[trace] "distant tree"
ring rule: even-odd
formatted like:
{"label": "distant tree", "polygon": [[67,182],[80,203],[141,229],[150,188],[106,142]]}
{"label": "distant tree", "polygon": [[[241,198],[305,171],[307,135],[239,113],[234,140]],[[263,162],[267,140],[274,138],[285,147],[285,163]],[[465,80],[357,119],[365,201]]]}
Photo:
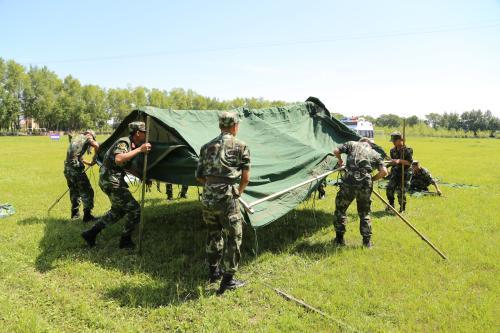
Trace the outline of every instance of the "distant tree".
{"label": "distant tree", "polygon": [[486,123],[486,128],[490,133],[490,137],[495,137],[495,133],[500,130],[500,119],[494,116],[491,112],[492,111],[487,110],[484,115]]}
{"label": "distant tree", "polygon": [[435,129],[437,129],[439,128],[442,121],[442,117],[440,114],[436,113],[430,113],[425,116],[426,120],[426,124]]}
{"label": "distant tree", "polygon": [[376,119],[376,124],[377,126],[388,127],[400,127],[402,123],[402,118],[394,114],[383,114]]}
{"label": "distant tree", "polygon": [[420,122],[420,119],[415,115],[414,115],[407,118],[406,119],[406,124],[410,127],[412,127],[416,125]]}
{"label": "distant tree", "polygon": [[118,89],[109,89],[107,93],[107,100],[108,112],[115,123],[121,122],[130,112],[133,105],[133,99],[129,90],[117,88]]}
{"label": "distant tree", "polygon": [[449,130],[453,130],[451,129],[457,130],[461,128],[461,124],[460,115],[457,113],[447,113],[445,112],[441,117],[440,126],[448,129]]}
{"label": "distant tree", "polygon": [[487,129],[487,122],[482,111],[480,110],[474,110],[462,113],[461,117],[461,121],[462,127],[465,132],[472,131],[475,137],[477,136],[479,131]]}
{"label": "distant tree", "polygon": [[375,123],[376,122],[376,118],[369,115],[361,115],[363,116],[359,116],[361,117],[368,121],[372,123]]}
{"label": "distant tree", "polygon": [[88,124],[93,128],[102,128],[110,118],[107,107],[106,92],[100,87],[96,85],[85,85],[82,90],[82,98],[84,103],[83,112],[89,115],[89,119]]}
{"label": "distant tree", "polygon": [[340,113],[337,113],[335,112],[331,114],[333,118],[337,118],[335,119],[339,120],[346,117],[346,116]]}
{"label": "distant tree", "polygon": [[3,91],[1,96],[0,111],[1,118],[0,121],[0,127],[12,130],[18,130],[21,117],[23,112],[22,108],[24,101],[24,91],[29,82],[29,80],[25,72],[25,68],[21,65],[11,60],[9,60],[2,66],[3,76],[0,83]]}

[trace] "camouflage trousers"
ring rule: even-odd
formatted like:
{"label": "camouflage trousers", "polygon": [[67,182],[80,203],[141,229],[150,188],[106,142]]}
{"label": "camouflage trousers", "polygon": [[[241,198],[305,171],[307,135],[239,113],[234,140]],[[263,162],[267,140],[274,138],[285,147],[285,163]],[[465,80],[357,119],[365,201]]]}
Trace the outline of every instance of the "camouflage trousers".
{"label": "camouflage trousers", "polygon": [[372,184],[367,184],[364,186],[346,184],[341,184],[335,200],[336,207],[334,215],[334,225],[336,233],[344,234],[346,230],[347,218],[346,211],[354,199],[356,199],[357,205],[357,209],[360,221],[360,234],[364,237],[371,237],[372,233],[371,222],[370,217]]}
{"label": "camouflage trousers", "polygon": [[65,162],[64,173],[67,183],[69,190],[72,209],[78,209],[80,205],[80,202],[83,202],[83,208],[89,210],[93,209],[94,205],[94,192],[87,176],[84,172],[84,167],[74,167],[66,163]]}
{"label": "camouflage trousers", "polygon": [[206,247],[207,258],[210,266],[219,266],[222,259],[226,273],[233,274],[237,272],[241,254],[240,249],[242,241],[242,227],[243,219],[241,215],[238,199],[227,197],[229,199],[220,201],[218,204],[209,206],[203,205],[203,219],[207,226],[208,232]]}
{"label": "camouflage trousers", "polygon": [[394,203],[395,197],[395,192],[398,197],[398,201],[401,206],[406,206],[406,193],[409,189],[410,183],[410,175],[405,175],[405,186],[404,194],[401,188],[401,175],[393,174],[389,179],[386,189],[386,196],[390,203]]}
{"label": "camouflage trousers", "polygon": [[[168,198],[173,198],[173,184],[169,183],[167,183],[166,186],[166,193]],[[182,185],[180,195],[186,195],[188,190],[188,186],[186,185]]]}
{"label": "camouflage trousers", "polygon": [[97,223],[101,224],[105,227],[113,224],[117,222],[126,215],[127,219],[124,227],[123,234],[127,236],[131,235],[140,220],[140,206],[127,188],[114,188],[111,186],[100,186],[104,193],[108,196],[111,203],[111,209],[101,217],[99,219]]}

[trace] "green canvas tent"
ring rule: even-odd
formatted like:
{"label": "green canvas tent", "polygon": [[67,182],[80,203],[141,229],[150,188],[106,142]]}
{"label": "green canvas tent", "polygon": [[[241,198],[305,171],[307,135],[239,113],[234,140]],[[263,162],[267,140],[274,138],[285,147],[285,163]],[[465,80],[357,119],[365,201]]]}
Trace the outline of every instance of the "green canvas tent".
{"label": "green canvas tent", "polygon": [[[245,202],[251,204],[257,200],[291,187],[333,169],[337,161],[331,153],[340,144],[350,140],[358,140],[360,136],[332,117],[325,106],[316,98],[309,98],[306,102],[294,104],[288,106],[259,109],[240,108],[235,110],[240,116],[241,122],[238,137],[250,147],[252,165],[250,183],[242,197]],[[200,149],[204,144],[219,134],[217,110],[168,110],[149,107],[141,107],[131,112],[122,122],[111,136],[101,146],[99,157],[101,161],[104,154],[117,139],[128,134],[128,123],[137,120],[144,120],[150,115],[150,141],[153,147],[148,157],[147,178],[177,184],[197,186],[194,176]],[[317,187],[319,180],[315,181],[255,206],[253,215],[243,210],[245,218],[253,227],[260,227],[270,223],[287,213],[308,197]],[[134,174],[142,174],[142,157],[135,159],[131,168]],[[380,153],[386,156],[381,149],[377,147]]]}

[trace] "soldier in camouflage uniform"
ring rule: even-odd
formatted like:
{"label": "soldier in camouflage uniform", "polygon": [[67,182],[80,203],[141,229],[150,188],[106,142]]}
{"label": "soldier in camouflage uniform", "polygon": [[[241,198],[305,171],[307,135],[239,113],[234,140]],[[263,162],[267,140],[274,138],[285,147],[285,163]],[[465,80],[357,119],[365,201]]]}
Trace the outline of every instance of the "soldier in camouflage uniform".
{"label": "soldier in camouflage uniform", "polygon": [[83,222],[88,222],[94,219],[91,212],[94,206],[94,192],[87,176],[84,172],[84,164],[91,165],[95,164],[95,159],[90,163],[85,162],[82,156],[92,148],[96,154],[99,145],[95,140],[95,134],[92,130],[88,130],[81,134],[76,135],[70,138],[70,144],[67,150],[67,155],[64,164],[64,173],[69,190],[71,203],[71,219],[79,218],[79,211],[80,201],[83,201],[84,213]]}
{"label": "soldier in camouflage uniform", "polygon": [[90,229],[81,234],[90,247],[95,245],[96,237],[100,231],[107,226],[115,223],[126,215],[127,219],[119,244],[119,248],[132,248],[136,245],[132,242],[131,235],[140,219],[140,205],[134,198],[130,192],[124,179],[125,175],[125,171],[130,165],[132,159],[142,153],[148,153],[151,149],[151,144],[145,143],[145,126],[144,122],[133,122],[129,124],[130,136],[118,139],[105,154],[100,172],[99,186],[108,197],[111,203],[111,208],[104,216],[100,217],[95,225]]}
{"label": "soldier in camouflage uniform", "polygon": [[427,192],[429,184],[435,187],[437,195],[441,195],[442,193],[436,181],[432,176],[429,171],[425,168],[421,167],[419,161],[414,160],[412,163],[412,174],[409,191],[412,193],[415,192]]}
{"label": "soldier in camouflage uniform", "polygon": [[[239,119],[237,114],[232,112],[224,112],[219,115],[219,126],[221,130],[221,134],[206,144],[201,148],[196,175],[197,180],[204,185],[202,200],[203,208],[203,217],[208,229],[207,245],[206,250],[208,258],[210,283],[216,282],[223,275],[218,294],[243,286],[244,282],[232,278],[237,271],[241,255],[240,250],[242,238],[242,224],[243,220],[238,199],[243,192],[249,181],[250,169],[250,153],[248,147],[236,137],[239,127]],[[222,258],[225,270],[223,274],[220,265]]]}
{"label": "soldier in camouflage uniform", "polygon": [[[390,158],[389,165],[392,166],[389,178],[389,182],[386,189],[386,194],[390,205],[394,207],[395,195],[396,191],[398,196],[398,201],[400,205],[400,212],[405,211],[406,205],[406,193],[409,188],[411,175],[410,170],[410,166],[413,160],[413,149],[404,145],[404,141],[400,132],[395,132],[391,134],[391,140],[394,146],[390,151]],[[401,172],[404,172],[404,192],[401,187],[402,183],[402,176]],[[391,211],[387,206],[387,211]]]}
{"label": "soldier in camouflage uniform", "polygon": [[[371,239],[372,234],[370,217],[371,203],[371,194],[373,185],[373,181],[380,179],[387,175],[387,170],[380,155],[371,146],[370,140],[366,138],[362,138],[359,142],[351,141],[345,143],[338,147],[334,152],[341,167],[344,163],[340,154],[347,154],[347,159],[345,173],[342,178],[342,182],[335,201],[336,207],[334,215],[334,224],[336,235],[333,243],[337,246],[345,246],[344,236],[346,229],[347,218],[346,213],[347,209],[354,199],[356,199],[357,205],[357,209],[360,220],[360,232],[363,239],[362,244],[368,248],[372,246]],[[375,168],[379,172],[372,178],[371,173]]]}

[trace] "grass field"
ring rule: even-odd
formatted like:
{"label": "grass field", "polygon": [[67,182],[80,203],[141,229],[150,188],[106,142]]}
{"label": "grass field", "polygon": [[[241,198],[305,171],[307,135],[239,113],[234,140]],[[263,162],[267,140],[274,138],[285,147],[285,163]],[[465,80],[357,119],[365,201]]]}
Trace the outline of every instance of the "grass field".
{"label": "grass field", "polygon": [[[122,223],[102,231],[96,248],[88,250],[78,235],[86,226],[80,221],[69,221],[69,199],[65,197],[48,218],[46,209],[66,187],[62,171],[67,139],[55,143],[43,137],[0,137],[0,203],[9,202],[15,206],[17,214],[0,220],[0,332],[157,332],[161,331],[218,332],[274,332],[397,331],[498,332],[500,312],[499,247],[500,171],[500,141],[491,139],[462,139],[410,138],[409,143],[415,150],[415,156],[442,181],[479,185],[479,188],[442,188],[446,197],[410,198],[407,217],[449,256],[449,261],[444,261],[396,217],[385,215],[381,203],[374,200],[373,211],[374,249],[361,249],[355,205],[350,208],[347,248],[337,251],[331,244],[334,234],[332,223],[333,203],[336,188],[329,185],[326,200],[316,202],[315,219],[311,202],[307,202],[286,217],[258,231],[259,256],[254,255],[255,235],[251,229],[245,228],[243,260],[239,276],[248,282],[248,286],[219,298],[214,295],[215,288],[205,282],[204,243],[205,233],[195,187],[190,188],[190,200],[167,203],[154,187],[147,200],[144,252],[142,257],[117,248]],[[269,284],[305,301],[344,323],[349,327],[307,311],[280,297],[263,283]],[[91,178],[96,192],[96,213],[100,214],[109,208],[108,200],[95,184],[97,169]]]}

